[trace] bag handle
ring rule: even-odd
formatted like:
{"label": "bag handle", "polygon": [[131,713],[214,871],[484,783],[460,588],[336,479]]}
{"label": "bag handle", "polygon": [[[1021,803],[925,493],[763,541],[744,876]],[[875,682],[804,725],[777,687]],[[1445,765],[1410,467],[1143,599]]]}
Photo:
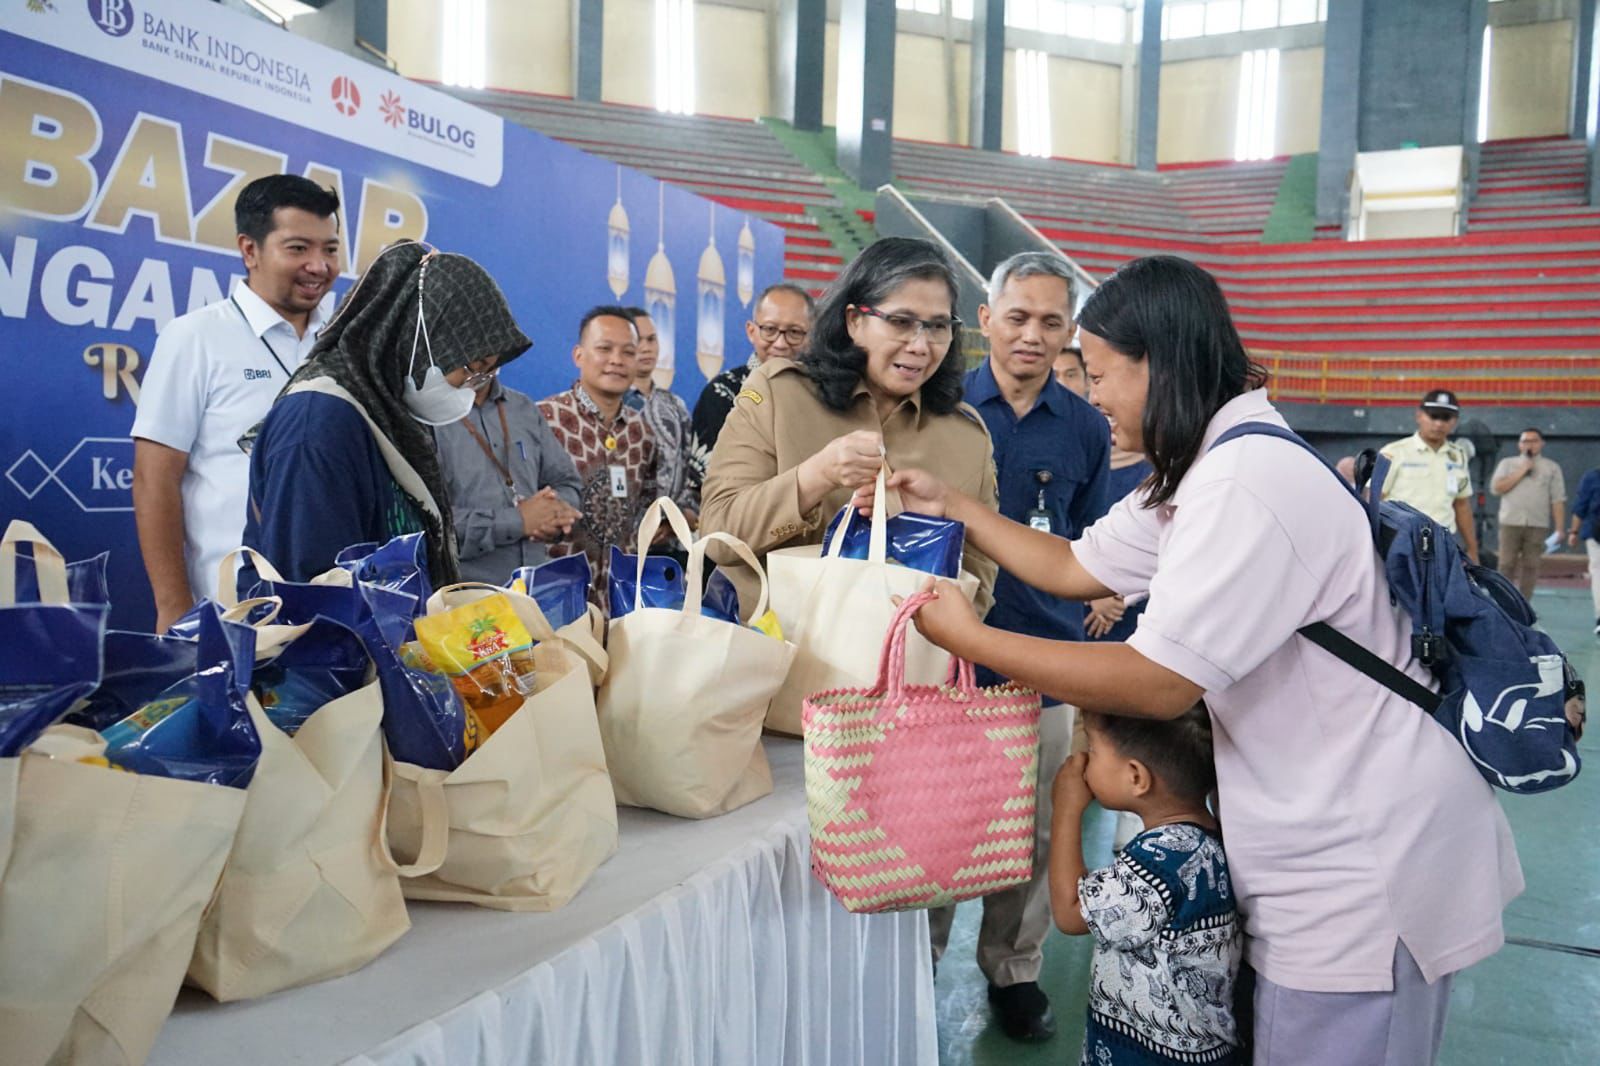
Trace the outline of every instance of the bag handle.
{"label": "bag handle", "polygon": [[[411,782],[416,788],[421,816],[421,836],[416,860],[409,864],[399,864],[390,859],[398,876],[409,879],[428,875],[438,870],[446,858],[449,830],[449,808],[443,788],[448,773],[390,760],[394,776]],[[388,808],[387,802],[383,807],[382,828],[386,841]]]}
{"label": "bag handle", "polygon": [[224,555],[219,565],[216,602],[225,609],[231,609],[239,604],[234,567],[241,559],[249,559],[254,565],[259,576],[267,582],[281,582],[285,580],[279,571],[259,552],[247,546],[241,546]]}
{"label": "bag handle", "polygon": [[716,531],[704,535],[690,547],[686,578],[686,592],[683,613],[698,615],[701,609],[704,585],[703,579],[706,550],[711,543],[721,543],[733,550],[756,574],[760,581],[760,593],[754,611],[749,614],[748,621],[758,620],[767,612],[769,601],[769,587],[766,573],[753,551],[746,542],[724,531]]}
{"label": "bag handle", "polygon": [[0,544],[0,605],[15,605],[16,599],[17,544],[30,543],[33,549],[32,555],[39,592],[39,599],[41,604],[68,604],[70,599],[64,556],[31,524],[18,518],[9,523]]}
{"label": "bag handle", "polygon": [[[938,598],[935,592],[921,591],[903,600],[889,627],[880,657],[878,677],[871,691],[872,696],[887,696],[877,720],[881,723],[892,717],[898,710],[904,699],[907,644],[913,617],[920,608]],[[973,694],[977,692],[974,665],[968,660],[952,655],[946,684],[962,693]]]}
{"label": "bag handle", "polygon": [[[225,621],[251,625],[258,629],[273,624],[283,607],[283,599],[278,596],[263,596],[241,600],[221,613],[220,617]],[[250,615],[257,607],[270,606],[270,612],[254,623],[247,621]]]}
{"label": "bag handle", "polygon": [[[534,639],[540,642],[559,640],[603,674],[609,666],[609,655],[589,631],[588,626],[575,624],[560,632],[553,628],[534,597],[518,593],[502,587],[480,582],[462,582],[437,589],[427,601],[426,609],[430,614],[482,598],[489,594],[502,594],[512,601],[520,618]],[[468,599],[462,599],[453,605],[450,601],[456,593],[475,592],[481,594]]]}
{"label": "bag handle", "polygon": [[[881,464],[875,480],[872,515],[870,521],[868,561],[881,564],[887,561],[887,514],[888,492],[885,484],[890,470],[886,461]],[[840,522],[826,548],[825,557],[836,558],[842,555],[846,533],[856,514],[853,509]]]}
{"label": "bag handle", "polygon": [[646,511],[640,523],[636,544],[636,569],[634,610],[643,609],[642,596],[646,558],[664,515],[680,542],[687,548],[694,545],[694,537],[686,518],[671,497],[663,496],[656,499]]}

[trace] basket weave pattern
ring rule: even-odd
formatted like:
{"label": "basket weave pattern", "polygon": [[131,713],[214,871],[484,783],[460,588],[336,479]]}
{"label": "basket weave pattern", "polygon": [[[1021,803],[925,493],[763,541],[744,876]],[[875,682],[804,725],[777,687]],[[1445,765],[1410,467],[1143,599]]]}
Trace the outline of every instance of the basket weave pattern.
{"label": "basket weave pattern", "polygon": [[905,641],[912,614],[932,596],[920,594],[905,601],[886,636],[877,682],[871,689],[836,689],[813,694],[803,705],[806,784],[813,874],[853,913],[939,907],[1025,882],[1033,872],[1039,695],[1016,684],[978,689],[970,662],[953,659],[950,678],[943,686],[904,684]]}

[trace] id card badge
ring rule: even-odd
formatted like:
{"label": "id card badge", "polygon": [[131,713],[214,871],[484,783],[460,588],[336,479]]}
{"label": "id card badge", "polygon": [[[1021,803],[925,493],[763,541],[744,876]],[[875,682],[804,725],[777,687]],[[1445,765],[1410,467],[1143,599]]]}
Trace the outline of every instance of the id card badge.
{"label": "id card badge", "polygon": [[1046,490],[1052,479],[1052,474],[1047,470],[1038,470],[1034,472],[1034,477],[1039,487],[1036,506],[1027,513],[1027,523],[1030,528],[1048,533],[1053,533],[1051,514],[1046,505]]}
{"label": "id card badge", "polygon": [[625,499],[628,494],[628,487],[626,469],[623,465],[610,465],[609,469],[610,489],[612,498]]}
{"label": "id card badge", "polygon": [[1043,510],[1035,509],[1029,511],[1027,515],[1027,524],[1033,529],[1048,533],[1053,532],[1050,513]]}

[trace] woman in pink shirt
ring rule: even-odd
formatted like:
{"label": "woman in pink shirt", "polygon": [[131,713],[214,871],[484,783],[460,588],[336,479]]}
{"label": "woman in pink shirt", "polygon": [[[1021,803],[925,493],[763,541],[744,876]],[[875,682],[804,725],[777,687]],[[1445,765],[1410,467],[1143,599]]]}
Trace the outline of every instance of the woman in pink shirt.
{"label": "woman in pink shirt", "polygon": [[1301,626],[1324,620],[1432,688],[1435,683],[1410,655],[1410,622],[1392,603],[1363,509],[1318,459],[1289,442],[1251,435],[1207,451],[1224,430],[1246,421],[1286,424],[1267,399],[1264,369],[1249,361],[1215,279],[1184,259],[1154,257],[1131,262],[1096,290],[1079,317],[1092,401],[1110,417],[1117,448],[1145,452],[1155,470],[1148,492],[1131,495],[1071,544],[1012,522],[919,471],[901,471],[892,480],[908,509],[961,519],[973,545],[1024,581],[1055,595],[1081,600],[1148,593],[1150,605],[1126,644],[1060,643],[989,629],[952,585],[917,615],[918,626],[934,642],[1066,703],[1125,716],[1176,718],[1203,698],[1213,715],[1219,800],[1249,960],[1256,973],[1256,1066],[1420,1066],[1437,1058],[1452,974],[1494,953],[1503,942],[1501,910],[1524,886],[1509,827],[1491,790],[1450,735],[1419,709],[1295,633]]}

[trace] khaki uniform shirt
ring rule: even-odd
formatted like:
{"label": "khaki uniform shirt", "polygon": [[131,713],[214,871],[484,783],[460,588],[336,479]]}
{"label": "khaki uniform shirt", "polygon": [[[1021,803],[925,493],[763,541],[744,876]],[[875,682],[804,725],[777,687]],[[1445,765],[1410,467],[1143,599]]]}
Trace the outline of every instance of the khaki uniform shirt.
{"label": "khaki uniform shirt", "polygon": [[[820,505],[803,514],[799,510],[797,467],[836,438],[860,430],[882,433],[891,469],[922,469],[993,508],[997,508],[996,481],[989,433],[977,413],[965,403],[954,413],[939,415],[923,410],[919,391],[880,422],[864,383],[858,387],[849,411],[837,412],[824,405],[800,367],[789,359],[773,358],[751,373],[738,394],[711,455],[702,495],[701,528],[705,531],[722,530],[744,540],[761,559],[772,549],[821,543],[831,517],[852,500],[851,489],[831,489]],[[976,605],[981,616],[990,607],[997,564],[967,543],[962,566],[981,581]],[[727,553],[711,551],[744,596],[753,595],[756,581],[746,566],[721,564]]]}
{"label": "khaki uniform shirt", "polygon": [[[1542,456],[1535,458],[1533,468],[1526,474],[1507,492],[1500,495],[1499,526],[1525,526],[1546,529],[1551,527],[1554,503],[1566,501],[1564,476],[1559,464]],[[1516,471],[1523,460],[1521,454],[1501,460],[1494,472],[1491,483]]]}
{"label": "khaki uniform shirt", "polygon": [[1406,503],[1425,514],[1451,532],[1458,531],[1453,501],[1471,497],[1473,492],[1466,454],[1459,442],[1449,441],[1436,450],[1423,441],[1419,435],[1414,435],[1385,445],[1380,451],[1392,464],[1382,492],[1382,497]]}

